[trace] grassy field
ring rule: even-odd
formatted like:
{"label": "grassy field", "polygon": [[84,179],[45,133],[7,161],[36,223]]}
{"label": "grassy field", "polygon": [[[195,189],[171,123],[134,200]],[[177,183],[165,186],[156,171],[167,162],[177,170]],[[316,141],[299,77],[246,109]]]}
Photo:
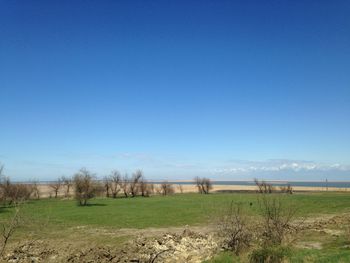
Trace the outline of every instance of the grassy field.
{"label": "grassy field", "polygon": [[[100,198],[92,199],[89,206],[85,207],[78,206],[74,200],[47,199],[35,201],[31,201],[23,206],[23,213],[30,217],[35,221],[40,222],[49,220],[49,225],[64,226],[73,226],[84,225],[104,227],[123,228],[136,228],[159,227],[190,225],[196,225],[205,223],[219,213],[229,206],[231,202],[242,203],[250,213],[257,213],[258,209],[257,194],[213,194],[207,195],[191,194],[187,194],[168,196],[156,196],[148,198],[143,198],[139,197],[126,199],[122,198],[112,199]],[[286,204],[297,207],[299,216],[307,216],[321,214],[327,214],[350,211],[350,194],[334,193],[313,193],[311,194],[303,194],[285,195],[282,197]],[[5,217],[11,214],[12,208],[1,208],[1,214]]]}
{"label": "grassy field", "polygon": [[[46,199],[28,202],[22,206],[21,212],[27,224],[18,230],[13,240],[17,241],[29,236],[43,238],[50,240],[59,239],[68,239],[76,242],[81,241],[81,234],[84,229],[84,242],[99,244],[118,244],[128,239],[128,235],[105,238],[101,229],[118,232],[122,229],[134,229],[157,228],[178,227],[187,225],[194,226],[204,226],[211,222],[233,202],[243,204],[249,213],[258,214],[258,207],[257,194],[240,193],[234,194],[212,194],[208,195],[190,194],[182,194],[170,196],[155,196],[148,198],[122,198],[112,199],[100,198],[92,199],[88,207],[79,207],[74,200],[52,199]],[[350,194],[342,193],[302,193],[291,195],[283,195],[284,205],[298,207],[298,217],[319,217],[326,214],[332,214],[350,212]],[[337,238],[329,239],[325,250],[299,249],[293,257],[293,262],[302,262],[303,258],[314,258],[319,260],[314,262],[350,262],[350,249],[338,249],[345,244]],[[12,207],[1,207],[0,212],[0,220],[5,220],[14,212]],[[226,254],[224,254],[210,262],[228,262],[226,258],[232,258]],[[314,238],[322,239],[322,236]]]}

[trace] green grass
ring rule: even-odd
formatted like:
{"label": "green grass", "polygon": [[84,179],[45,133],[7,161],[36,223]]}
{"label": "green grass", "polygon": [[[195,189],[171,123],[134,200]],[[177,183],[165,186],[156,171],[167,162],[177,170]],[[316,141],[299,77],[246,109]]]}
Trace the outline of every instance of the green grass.
{"label": "green grass", "polygon": [[[293,256],[287,260],[291,263],[346,263],[350,262],[350,249],[334,249],[330,250],[328,249],[324,250],[302,249],[304,250],[299,249],[293,251]],[[226,252],[222,252],[210,260],[203,262],[204,263],[237,263],[249,261],[247,259],[241,260],[236,256],[235,256],[230,253]]]}
{"label": "green grass", "polygon": [[233,254],[229,252],[222,252],[218,254],[218,255],[207,261],[202,262],[205,263],[240,263],[241,261],[238,256],[236,256]]}
{"label": "green grass", "polygon": [[345,263],[350,262],[350,250],[348,249],[326,249],[320,250],[308,249],[304,249],[302,250],[296,250],[291,259],[290,260],[291,263],[325,263]]}
{"label": "green grass", "polygon": [[[246,208],[249,213],[256,214],[258,210],[257,194],[212,194],[208,195],[190,194],[184,194],[164,197],[162,196],[156,196],[148,198],[121,198],[113,199],[99,198],[91,200],[89,206],[85,207],[78,206],[74,200],[47,199],[27,202],[22,208],[23,212],[36,222],[44,222],[48,221],[50,225],[67,226],[80,226],[85,225],[102,227],[125,228],[137,228],[160,227],[192,225],[204,224],[224,210],[233,202],[242,203]],[[350,194],[332,193],[319,193],[315,194],[305,194],[285,195],[282,197],[287,205],[296,206],[300,216],[350,211]],[[1,208],[0,215],[6,217],[11,214],[12,208]]]}

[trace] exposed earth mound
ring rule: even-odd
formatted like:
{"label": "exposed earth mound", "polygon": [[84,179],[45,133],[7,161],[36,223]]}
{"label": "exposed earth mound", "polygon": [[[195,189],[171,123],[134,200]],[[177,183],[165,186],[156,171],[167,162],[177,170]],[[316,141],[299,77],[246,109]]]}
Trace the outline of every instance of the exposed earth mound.
{"label": "exposed earth mound", "polygon": [[173,234],[167,233],[160,237],[151,238],[147,237],[140,237],[133,241],[129,242],[123,247],[119,249],[108,247],[94,247],[74,250],[68,245],[59,248],[50,246],[50,245],[41,241],[37,241],[23,244],[14,250],[5,257],[5,262],[22,263],[33,262],[127,262],[142,262],[146,263],[164,262],[169,263],[182,262],[197,263],[210,258],[218,251],[218,244],[211,235],[197,233],[187,230],[180,234]]}

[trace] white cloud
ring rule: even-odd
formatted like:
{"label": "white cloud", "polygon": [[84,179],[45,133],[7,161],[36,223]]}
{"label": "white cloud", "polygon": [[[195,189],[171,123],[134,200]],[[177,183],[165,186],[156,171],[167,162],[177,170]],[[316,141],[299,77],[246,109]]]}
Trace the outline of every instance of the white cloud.
{"label": "white cloud", "polygon": [[301,174],[314,172],[314,174],[321,174],[341,172],[346,172],[350,173],[350,166],[337,164],[320,163],[309,161],[297,160],[273,159],[272,160],[260,161],[240,161],[242,160],[234,161],[230,161],[230,164],[226,165],[222,167],[218,167],[213,170],[213,173],[219,175],[256,175],[269,173],[274,174],[284,174],[297,173]]}

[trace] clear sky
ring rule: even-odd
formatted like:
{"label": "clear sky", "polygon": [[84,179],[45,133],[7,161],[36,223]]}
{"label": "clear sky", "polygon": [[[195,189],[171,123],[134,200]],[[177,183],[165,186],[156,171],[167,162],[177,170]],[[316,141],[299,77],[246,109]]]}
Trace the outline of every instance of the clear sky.
{"label": "clear sky", "polygon": [[219,179],[250,179],[254,176],[266,178],[305,180],[330,178],[336,180],[350,179],[350,1],[306,1],[302,0],[250,1],[169,1],[165,0],[153,1],[32,1],[0,0],[0,162],[5,165],[4,173],[18,180],[31,179],[52,179],[62,175],[70,175],[83,166],[102,176],[115,168],[126,173],[141,168],[149,179],[190,179],[197,174]]}

